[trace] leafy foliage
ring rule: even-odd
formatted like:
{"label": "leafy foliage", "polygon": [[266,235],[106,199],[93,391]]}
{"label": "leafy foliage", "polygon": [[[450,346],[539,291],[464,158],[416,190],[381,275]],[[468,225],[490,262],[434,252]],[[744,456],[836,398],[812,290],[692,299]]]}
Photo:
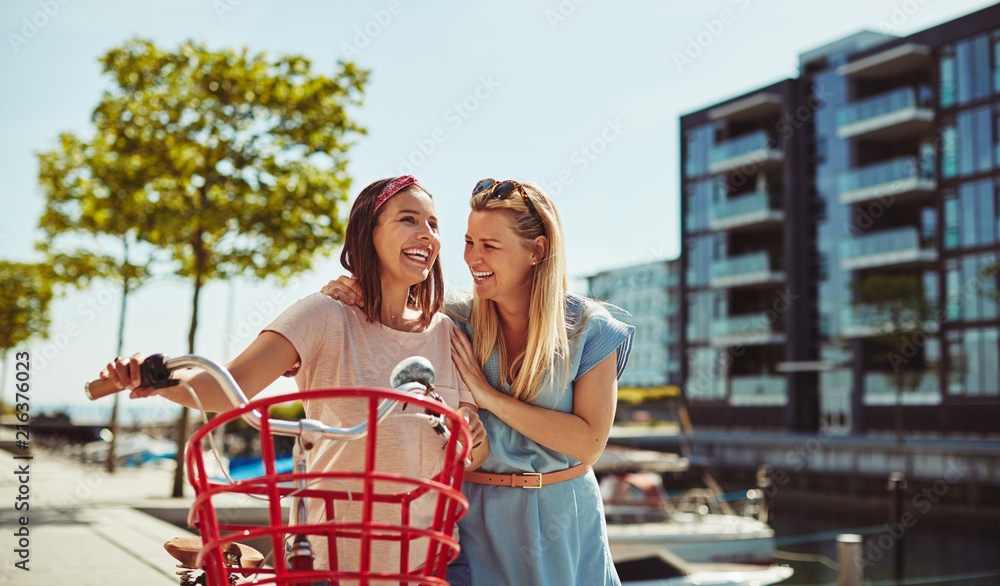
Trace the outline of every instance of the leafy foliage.
{"label": "leafy foliage", "polygon": [[[314,260],[340,244],[344,230],[337,206],[346,201],[350,183],[346,168],[351,136],[365,132],[349,118],[349,109],[360,105],[368,72],[340,62],[332,78],[313,72],[310,61],[300,56],[269,57],[242,51],[214,51],[190,41],[171,52],[142,39],[134,39],[102,56],[103,71],[113,83],[93,112],[93,136],[87,140],[70,135],[61,135],[58,148],[40,155],[41,182],[49,198],[41,224],[48,237],[43,246],[61,279],[79,284],[91,278],[114,274],[115,256],[72,243],[80,235],[117,237],[125,251],[141,247],[144,264],[117,263],[127,291],[131,279],[141,280],[159,255],[170,261],[174,271],[194,284],[188,346],[193,354],[200,289],[208,280],[243,275],[284,280],[311,267]],[[181,495],[183,467],[180,458],[186,433],[186,409],[178,420],[178,471],[174,483],[174,496]]]}
{"label": "leafy foliage", "polygon": [[864,315],[865,321],[875,329],[873,337],[886,350],[881,357],[892,367],[898,384],[904,388],[915,388],[919,381],[919,375],[916,371],[913,352],[909,348],[916,350],[914,340],[922,342],[930,326],[934,326],[935,307],[927,301],[919,276],[907,274],[871,274],[853,283],[854,303],[855,311]]}
{"label": "leafy foliage", "polygon": [[48,307],[53,296],[51,276],[45,265],[15,263],[0,261],[0,329],[0,355],[35,336],[46,337],[49,324]]}
{"label": "leafy foliage", "polygon": [[[343,230],[336,204],[345,201],[350,182],[346,170],[350,134],[364,132],[347,117],[350,106],[360,104],[367,73],[342,63],[333,78],[314,73],[307,58],[292,56],[270,60],[263,54],[249,55],[246,50],[213,52],[190,41],[171,53],[143,40],[133,40],[108,52],[100,61],[114,83],[93,113],[94,137],[86,141],[71,135],[61,135],[58,148],[40,155],[42,185],[50,198],[41,225],[51,235],[71,230],[120,235],[132,232],[137,240],[167,252],[180,275],[205,280],[243,274],[284,279],[311,266],[312,259],[339,244]],[[110,271],[118,259],[78,250],[64,254],[54,251],[55,264],[67,281]],[[138,265],[133,271],[140,276],[146,268]]]}

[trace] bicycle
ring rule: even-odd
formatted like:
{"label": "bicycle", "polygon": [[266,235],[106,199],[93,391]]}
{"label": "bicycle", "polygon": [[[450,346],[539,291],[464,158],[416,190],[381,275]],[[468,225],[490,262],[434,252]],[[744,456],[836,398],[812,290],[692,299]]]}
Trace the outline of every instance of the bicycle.
{"label": "bicycle", "polygon": [[[401,361],[390,374],[391,389],[359,388],[304,391],[249,401],[225,367],[201,357],[191,355],[168,359],[158,354],[147,358],[141,366],[142,386],[160,388],[180,383],[169,374],[181,368],[202,368],[217,380],[235,406],[202,425],[190,438],[185,457],[188,478],[196,493],[187,521],[201,535],[172,539],[164,547],[179,563],[180,585],[220,586],[251,578],[255,584],[302,586],[321,580],[351,580],[364,585],[371,581],[446,585],[446,565],[458,555],[458,543],[452,536],[455,524],[469,508],[460,490],[471,438],[468,424],[433,391],[434,368],[425,358],[413,357]],[[424,418],[444,441],[442,470],[429,479],[375,471],[378,426],[401,404],[401,411],[413,404],[420,413],[410,413]],[[211,432],[240,417],[260,434],[265,474],[253,479],[223,482],[213,481],[206,473],[203,444],[207,442],[215,451]],[[329,426],[311,418],[293,422],[262,416],[271,405],[294,400],[317,400],[353,398],[367,400],[367,419],[350,427]],[[333,440],[320,455],[343,441],[365,440],[365,468],[360,471],[307,471],[306,457],[325,438]],[[212,498],[232,492],[266,500],[269,518],[267,527],[219,522]],[[398,573],[371,570],[371,546],[379,542],[399,543],[400,565]],[[274,435],[295,437],[296,445],[292,472],[277,472]],[[429,526],[415,526],[411,520],[411,504],[421,497],[436,499]],[[273,552],[286,551],[284,562],[268,567],[264,554],[236,540],[269,538]],[[339,570],[337,548],[352,540],[359,544],[358,570]],[[325,537],[330,569],[313,569],[315,554],[310,538]],[[376,506],[399,506],[400,524],[374,522],[372,509]],[[91,401],[118,391],[109,380],[89,382],[84,390]],[[422,566],[410,568],[410,552],[423,539],[427,549]],[[324,523],[309,522],[307,500],[323,506]],[[352,509],[356,501],[361,508],[361,520],[350,522],[338,517],[340,508]],[[295,496],[287,524],[283,519],[281,501]],[[346,484],[353,481],[362,485],[360,498]]]}

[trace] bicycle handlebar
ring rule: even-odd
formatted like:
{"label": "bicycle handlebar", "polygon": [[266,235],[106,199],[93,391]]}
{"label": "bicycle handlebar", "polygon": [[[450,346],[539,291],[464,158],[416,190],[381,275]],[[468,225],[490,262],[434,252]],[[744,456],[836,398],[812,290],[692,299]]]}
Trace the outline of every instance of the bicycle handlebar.
{"label": "bicycle handlebar", "polygon": [[[141,386],[161,388],[178,384],[178,380],[168,378],[172,371],[184,368],[200,368],[213,377],[219,384],[234,407],[241,407],[250,402],[226,367],[201,357],[191,354],[171,359],[158,354],[146,358],[140,368],[142,381]],[[390,384],[394,390],[405,392],[425,391],[433,385],[435,373],[430,361],[421,356],[412,356],[399,362],[390,374]],[[367,433],[368,421],[349,428],[325,425],[318,421],[306,420],[298,422],[269,418],[269,425],[274,434],[298,437],[308,428],[308,432],[345,438],[361,437]],[[86,383],[85,392],[88,398],[95,400],[119,391],[110,379],[100,379]],[[381,422],[397,401],[385,399],[378,404],[376,422]],[[254,429],[260,430],[262,415],[256,409],[241,416]]]}

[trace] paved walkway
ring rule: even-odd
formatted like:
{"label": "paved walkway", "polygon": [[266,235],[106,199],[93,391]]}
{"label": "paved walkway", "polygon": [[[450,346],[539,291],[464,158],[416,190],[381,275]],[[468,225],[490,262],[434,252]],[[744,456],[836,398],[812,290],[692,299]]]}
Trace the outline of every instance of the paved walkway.
{"label": "paved walkway", "polygon": [[[35,450],[31,460],[16,460],[12,452],[0,451],[0,584],[100,586],[126,585],[163,586],[177,583],[173,559],[163,550],[163,543],[173,537],[187,534],[184,529],[141,512],[140,507],[176,510],[176,516],[182,519],[192,498],[174,499],[168,497],[172,476],[171,470],[150,468],[125,468],[110,476],[99,465],[84,465],[43,450]],[[14,551],[18,538],[14,534],[23,515],[29,518],[30,555],[27,572],[14,567],[20,559]],[[26,463],[29,468],[30,510],[17,512],[15,505],[21,483],[15,470]]]}

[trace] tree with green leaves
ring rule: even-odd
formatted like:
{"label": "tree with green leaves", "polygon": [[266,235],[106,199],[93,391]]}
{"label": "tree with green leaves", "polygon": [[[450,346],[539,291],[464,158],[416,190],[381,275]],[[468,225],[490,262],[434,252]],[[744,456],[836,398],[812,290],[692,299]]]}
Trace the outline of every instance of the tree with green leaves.
{"label": "tree with green leaves", "polygon": [[976,292],[983,297],[996,301],[1000,301],[1000,262],[992,262],[981,267],[977,275],[978,281],[975,288]]}
{"label": "tree with green leaves", "polygon": [[917,390],[924,373],[924,363],[917,357],[922,355],[922,347],[931,329],[935,327],[936,308],[927,299],[919,276],[911,274],[876,273],[865,275],[852,283],[853,299],[853,309],[871,329],[871,337],[880,349],[873,358],[888,364],[892,370],[891,376],[896,390],[894,414],[897,443],[901,445],[904,440],[902,413],[902,399],[904,392]]}
{"label": "tree with green leaves", "polygon": [[[123,350],[128,295],[142,284],[149,275],[152,247],[136,241],[141,226],[149,224],[143,187],[135,173],[119,172],[114,163],[117,155],[104,140],[86,145],[72,135],[63,133],[56,148],[39,154],[39,182],[46,201],[45,209],[39,223],[45,238],[35,246],[45,254],[56,283],[77,288],[87,287],[94,279],[119,281],[122,288],[118,338],[116,354],[120,355]],[[117,424],[119,396],[115,394],[109,426],[112,433],[106,465],[108,473],[114,473],[118,429]],[[137,247],[144,264],[132,264]]]}
{"label": "tree with green leaves", "polygon": [[0,392],[6,380],[7,352],[18,345],[35,337],[47,337],[48,328],[50,323],[48,309],[53,296],[51,273],[45,265],[0,261],[0,360],[3,366],[0,373]]}
{"label": "tree with green leaves", "polygon": [[[94,198],[120,198],[134,230],[135,239],[164,253],[177,274],[191,281],[193,288],[187,350],[194,352],[201,290],[207,281],[248,275],[282,281],[311,267],[315,259],[332,251],[343,239],[343,222],[337,208],[346,201],[350,183],[345,167],[352,137],[365,131],[351,120],[351,109],[360,105],[368,73],[349,63],[339,63],[332,77],[314,72],[310,60],[300,56],[270,56],[230,50],[213,51],[191,41],[170,52],[145,40],[135,39],[109,51],[100,61],[112,84],[93,113],[93,136],[88,140],[62,141],[76,146],[61,153],[68,166],[75,161],[82,176],[109,178],[117,188],[95,190]],[[178,463],[173,496],[183,495],[183,450],[187,429],[187,411],[183,409],[178,421]],[[88,213],[83,201],[71,204]],[[98,168],[89,168],[98,159]]]}

